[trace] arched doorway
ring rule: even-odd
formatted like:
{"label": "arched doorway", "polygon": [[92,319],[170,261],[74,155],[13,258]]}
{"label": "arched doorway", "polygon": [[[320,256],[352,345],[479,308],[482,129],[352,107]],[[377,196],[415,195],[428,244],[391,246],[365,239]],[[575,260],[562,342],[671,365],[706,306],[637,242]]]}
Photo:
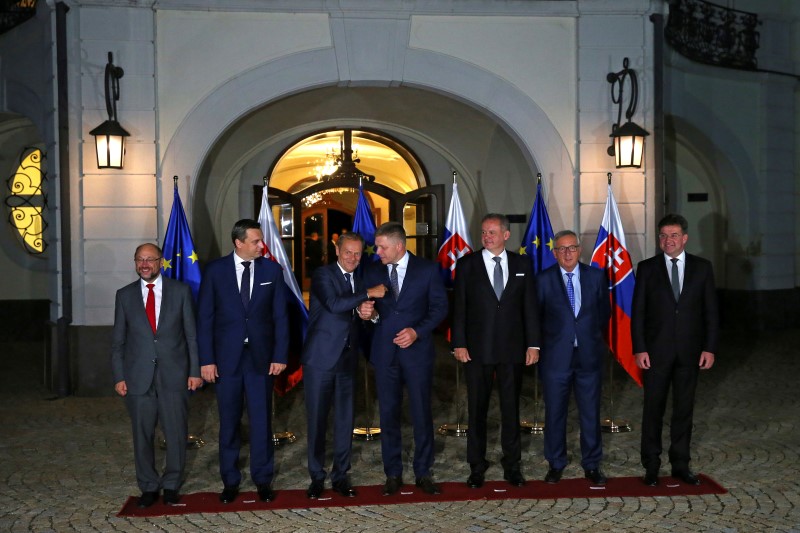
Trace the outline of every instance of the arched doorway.
{"label": "arched doorway", "polygon": [[[376,226],[391,220],[402,222],[407,234],[407,247],[413,254],[430,258],[435,257],[443,227],[442,217],[445,194],[444,185],[425,186],[428,180],[423,167],[410,149],[392,137],[377,131],[343,129],[315,133],[295,141],[281,153],[267,173],[269,177],[268,195],[275,219],[282,221],[282,238],[300,287],[307,291],[314,268],[336,260],[332,242],[333,235],[352,230],[359,189],[363,190]],[[254,212],[258,212],[262,196],[261,186],[253,186]]]}

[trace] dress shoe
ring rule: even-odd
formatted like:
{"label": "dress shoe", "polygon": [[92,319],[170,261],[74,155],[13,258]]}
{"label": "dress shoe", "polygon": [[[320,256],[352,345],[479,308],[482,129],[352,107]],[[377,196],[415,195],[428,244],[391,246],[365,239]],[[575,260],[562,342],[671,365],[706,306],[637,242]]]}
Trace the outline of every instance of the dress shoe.
{"label": "dress shoe", "polygon": [[338,481],[333,483],[332,487],[334,491],[345,497],[351,498],[356,496],[357,493],[347,478]]}
{"label": "dress shoe", "polygon": [[504,474],[504,479],[510,484],[517,487],[523,487],[527,482],[519,470],[512,470]]}
{"label": "dress shoe", "polygon": [[309,486],[306,492],[306,496],[310,499],[318,499],[322,493],[324,489],[324,482],[321,480],[313,480]]}
{"label": "dress shoe", "polygon": [[648,486],[653,487],[658,486],[659,483],[658,472],[647,471],[643,479],[643,483]]}
{"label": "dress shoe", "polygon": [[137,506],[140,508],[146,508],[152,506],[158,499],[159,492],[155,491],[147,491],[143,492],[138,501]]}
{"label": "dress shoe", "polygon": [[258,484],[257,487],[257,491],[259,498],[262,502],[272,502],[275,498],[275,492],[271,488],[269,484]]}
{"label": "dress shoe", "polygon": [[586,469],[585,472],[585,478],[589,480],[593,485],[605,485],[607,482],[607,477],[598,469]]}
{"label": "dress shoe", "polygon": [[219,497],[220,502],[227,504],[233,502],[237,497],[239,493],[239,486],[226,486],[220,494]]}
{"label": "dress shoe", "polygon": [[545,483],[553,484],[557,483],[561,480],[563,469],[550,468],[547,473],[544,479]]}
{"label": "dress shoe", "polygon": [[700,479],[693,473],[687,469],[685,470],[672,470],[671,476],[681,481],[686,484],[691,485],[700,485]]}
{"label": "dress shoe", "polygon": [[382,495],[387,496],[391,495],[395,493],[400,489],[403,484],[402,478],[399,476],[388,476],[385,483],[382,493]]}
{"label": "dress shoe", "polygon": [[167,505],[172,505],[178,503],[180,498],[177,490],[164,489],[163,494],[163,503]]}
{"label": "dress shoe", "polygon": [[437,495],[441,493],[440,488],[435,484],[430,476],[424,476],[416,479],[416,486],[422,489],[426,493],[432,495]]}
{"label": "dress shoe", "polygon": [[484,485],[485,478],[483,473],[473,472],[468,478],[466,483],[469,488],[480,488]]}

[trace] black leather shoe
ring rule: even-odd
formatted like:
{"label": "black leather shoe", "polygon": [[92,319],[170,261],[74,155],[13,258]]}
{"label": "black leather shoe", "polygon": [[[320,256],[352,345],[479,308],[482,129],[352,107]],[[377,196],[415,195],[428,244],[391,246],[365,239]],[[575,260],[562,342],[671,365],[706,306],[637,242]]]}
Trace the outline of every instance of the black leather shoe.
{"label": "black leather shoe", "polygon": [[345,497],[351,498],[356,496],[358,494],[352,486],[349,480],[345,478],[339,481],[333,483],[332,487],[334,491]]}
{"label": "black leather shoe", "polygon": [[547,473],[544,479],[544,482],[551,484],[557,483],[561,480],[563,469],[550,468]]}
{"label": "black leather shoe", "polygon": [[484,485],[485,478],[483,473],[472,472],[468,478],[466,483],[469,488],[480,488]]}
{"label": "black leather shoe", "polygon": [[525,479],[519,470],[513,470],[504,474],[504,479],[510,484],[514,486],[521,487],[525,485],[526,481]]}
{"label": "black leather shoe", "polygon": [[403,484],[402,478],[399,476],[395,477],[390,475],[386,480],[382,493],[382,495],[387,496],[391,495],[395,493],[400,489]]}
{"label": "black leather shoe", "polygon": [[271,488],[269,484],[261,484],[257,486],[257,491],[259,498],[262,502],[272,502],[275,498],[275,492]]}
{"label": "black leather shoe", "polygon": [[163,503],[167,505],[172,505],[178,503],[180,498],[177,490],[164,489],[163,494]]}
{"label": "black leather shoe", "polygon": [[147,491],[142,493],[138,501],[137,506],[140,508],[146,508],[152,506],[158,499],[159,493],[156,491]]}
{"label": "black leather shoe", "polygon": [[239,493],[239,486],[226,486],[220,494],[219,497],[220,502],[227,504],[233,502],[237,497]]}
{"label": "black leather shoe", "polygon": [[648,486],[653,487],[658,486],[659,482],[658,473],[656,472],[651,472],[647,471],[643,479],[643,483]]}
{"label": "black leather shoe", "polygon": [[607,482],[607,477],[598,469],[589,469],[585,471],[585,478],[589,480],[593,485],[605,485]]}
{"label": "black leather shoe", "polygon": [[310,499],[315,499],[319,498],[322,493],[324,489],[324,482],[321,480],[313,480],[309,486],[306,492],[306,496]]}
{"label": "black leather shoe", "polygon": [[432,495],[437,495],[441,493],[440,488],[435,484],[430,476],[424,476],[416,479],[416,486],[422,489],[426,493]]}
{"label": "black leather shoe", "polygon": [[671,476],[681,481],[686,484],[696,486],[701,484],[700,479],[693,473],[687,469],[685,470],[672,470]]}

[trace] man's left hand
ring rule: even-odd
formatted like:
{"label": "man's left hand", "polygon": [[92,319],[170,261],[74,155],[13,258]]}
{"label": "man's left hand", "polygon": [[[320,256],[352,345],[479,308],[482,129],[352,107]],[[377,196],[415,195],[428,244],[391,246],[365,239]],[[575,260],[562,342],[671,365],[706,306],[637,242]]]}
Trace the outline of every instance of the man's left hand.
{"label": "man's left hand", "polygon": [[539,354],[539,349],[535,348],[528,348],[526,352],[526,366],[532,365],[538,362],[540,353]]}
{"label": "man's left hand", "polygon": [[714,354],[706,351],[702,351],[700,359],[699,364],[700,369],[709,369],[714,365],[715,358]]}
{"label": "man's left hand", "polygon": [[402,348],[406,348],[415,342],[417,338],[417,334],[413,328],[405,328],[397,333],[397,334],[392,342]]}
{"label": "man's left hand", "polygon": [[188,385],[187,383],[188,390],[194,391],[202,387],[203,385],[203,380],[202,378],[194,377],[189,377],[188,380]]}
{"label": "man's left hand", "polygon": [[269,371],[269,375],[277,376],[278,375],[285,369],[287,365],[286,364],[272,363],[271,362]]}

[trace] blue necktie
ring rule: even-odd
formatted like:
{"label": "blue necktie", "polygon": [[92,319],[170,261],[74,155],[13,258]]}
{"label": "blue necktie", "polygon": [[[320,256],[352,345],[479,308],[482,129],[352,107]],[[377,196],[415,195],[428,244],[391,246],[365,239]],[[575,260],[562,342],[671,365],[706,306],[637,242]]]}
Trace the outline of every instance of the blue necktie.
{"label": "blue necktie", "polygon": [[493,275],[493,288],[498,300],[500,300],[503,292],[504,287],[503,280],[503,272],[501,264],[501,257],[493,257],[495,264]]}
{"label": "blue necktie", "polygon": [[351,284],[351,274],[349,273],[345,273],[344,275],[349,289],[352,294],[353,291],[353,287]]}
{"label": "blue necktie", "polygon": [[575,316],[575,294],[574,287],[572,279],[574,273],[566,273],[567,277],[567,293],[573,314]]}
{"label": "blue necktie", "polygon": [[250,268],[251,261],[244,261],[241,263],[244,268],[241,278],[240,291],[241,300],[243,305],[246,311],[249,304],[250,298]]}
{"label": "blue necktie", "polygon": [[393,295],[395,300],[397,300],[400,292],[398,276],[397,270],[398,266],[397,264],[391,264],[390,283]]}

